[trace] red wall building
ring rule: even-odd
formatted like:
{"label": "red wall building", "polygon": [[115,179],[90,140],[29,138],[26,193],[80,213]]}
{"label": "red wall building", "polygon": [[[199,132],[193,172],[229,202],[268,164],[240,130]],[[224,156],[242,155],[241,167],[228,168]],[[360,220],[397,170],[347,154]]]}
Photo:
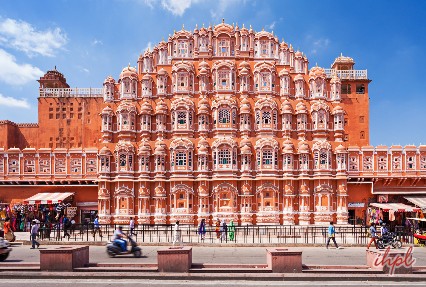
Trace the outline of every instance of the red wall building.
{"label": "red wall building", "polygon": [[126,66],[116,80],[108,76],[100,89],[70,88],[65,78],[56,68],[40,78],[38,124],[18,124],[8,121],[0,121],[0,197],[5,202],[28,197],[39,192],[75,192],[75,204],[81,210],[97,210],[102,223],[123,223],[135,216],[139,223],[195,223],[201,219],[229,218],[242,224],[324,224],[332,220],[345,225],[349,218],[364,218],[369,204],[377,201],[376,194],[387,195],[387,201],[403,201],[402,194],[419,194],[425,188],[426,162],[426,147],[405,146],[373,147],[369,145],[369,103],[367,70],[354,70],[354,59],[340,55],[329,68],[309,67],[308,57],[271,33],[221,23],[213,27],[178,31],[138,58],[137,68]]}

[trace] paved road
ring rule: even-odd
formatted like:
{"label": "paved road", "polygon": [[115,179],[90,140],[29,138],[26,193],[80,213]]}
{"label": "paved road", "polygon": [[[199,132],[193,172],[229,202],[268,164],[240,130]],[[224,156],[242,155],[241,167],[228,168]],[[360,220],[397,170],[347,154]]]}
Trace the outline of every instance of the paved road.
{"label": "paved road", "polygon": [[[193,247],[193,263],[214,263],[237,264],[266,264],[266,247]],[[307,265],[366,265],[365,252],[365,248],[361,247],[348,247],[337,250],[333,248],[328,250],[323,247],[298,247],[298,249],[303,251],[303,263]],[[157,263],[157,250],[165,247],[157,246],[142,246],[143,254],[143,258],[135,258],[131,255],[114,258],[109,258],[106,253],[104,246],[90,246],[90,262],[97,263]],[[5,262],[39,262],[39,251],[36,249],[30,249],[29,245],[15,246],[9,257]],[[417,260],[414,266],[426,266],[426,247],[414,247],[413,255]],[[51,245],[41,245],[41,248],[53,248],[58,247]]]}
{"label": "paved road", "polygon": [[0,282],[0,286],[14,287],[29,286],[35,287],[56,286],[66,287],[85,286],[123,286],[130,287],[143,285],[144,286],[166,287],[173,286],[205,286],[236,287],[259,286],[304,286],[308,287],[315,286],[394,286],[424,286],[424,282],[390,282],[368,281],[347,282],[337,281],[284,281],[278,281],[274,282],[268,281],[241,281],[237,280],[219,281],[189,281],[185,280],[181,282],[162,280],[146,280],[142,281],[137,279],[119,279],[115,280],[95,279],[69,279],[65,280],[53,279],[17,279],[12,282]]}

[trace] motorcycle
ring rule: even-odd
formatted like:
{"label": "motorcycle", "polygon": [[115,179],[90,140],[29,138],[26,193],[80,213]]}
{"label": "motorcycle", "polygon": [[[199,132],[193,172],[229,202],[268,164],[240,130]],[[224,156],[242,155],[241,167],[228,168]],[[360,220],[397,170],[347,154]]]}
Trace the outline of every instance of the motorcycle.
{"label": "motorcycle", "polygon": [[3,239],[4,238],[0,238],[0,261],[3,261],[7,259],[9,255],[9,254],[12,250],[8,241]]}
{"label": "motorcycle", "polygon": [[120,255],[133,254],[135,258],[139,258],[142,256],[142,252],[141,248],[137,245],[136,241],[130,236],[128,236],[128,237],[130,244],[130,249],[125,250],[127,251],[122,251],[121,247],[116,243],[113,241],[108,242],[107,246],[107,253],[110,257],[114,257],[118,255]]}
{"label": "motorcycle", "polygon": [[402,247],[402,243],[397,237],[395,233],[387,233],[377,240],[377,245],[379,249],[383,249],[387,247],[387,246],[391,246],[394,248],[400,248]]}

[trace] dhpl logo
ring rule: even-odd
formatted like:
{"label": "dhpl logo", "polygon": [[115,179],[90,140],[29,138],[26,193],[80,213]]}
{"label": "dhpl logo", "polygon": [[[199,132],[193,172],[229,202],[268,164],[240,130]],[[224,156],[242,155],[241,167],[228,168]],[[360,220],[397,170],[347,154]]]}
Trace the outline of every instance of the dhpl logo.
{"label": "dhpl logo", "polygon": [[377,256],[373,264],[375,267],[386,266],[389,268],[389,273],[390,275],[394,275],[395,271],[395,269],[402,267],[404,267],[408,268],[413,266],[416,261],[416,259],[412,257],[412,253],[413,247],[410,246],[405,254],[406,255],[396,254],[396,255],[392,257],[389,255],[390,251],[390,246],[388,246],[385,251],[385,253],[381,256]]}

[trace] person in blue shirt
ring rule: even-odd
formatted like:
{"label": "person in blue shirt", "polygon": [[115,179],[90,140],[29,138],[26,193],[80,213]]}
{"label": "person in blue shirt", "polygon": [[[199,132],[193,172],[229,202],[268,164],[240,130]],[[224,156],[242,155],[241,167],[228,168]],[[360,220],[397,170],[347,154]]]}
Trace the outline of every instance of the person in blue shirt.
{"label": "person in blue shirt", "polygon": [[340,249],[339,248],[335,240],[335,229],[334,224],[331,220],[329,227],[328,228],[328,238],[326,246],[327,250],[331,239],[333,241],[336,248],[336,249]]}
{"label": "person in blue shirt", "polygon": [[378,248],[376,240],[378,236],[377,237],[377,233],[376,228],[374,223],[372,223],[369,230],[370,232],[371,239],[370,240],[367,246],[367,249],[369,249],[369,248],[374,241],[374,243],[377,250]]}

